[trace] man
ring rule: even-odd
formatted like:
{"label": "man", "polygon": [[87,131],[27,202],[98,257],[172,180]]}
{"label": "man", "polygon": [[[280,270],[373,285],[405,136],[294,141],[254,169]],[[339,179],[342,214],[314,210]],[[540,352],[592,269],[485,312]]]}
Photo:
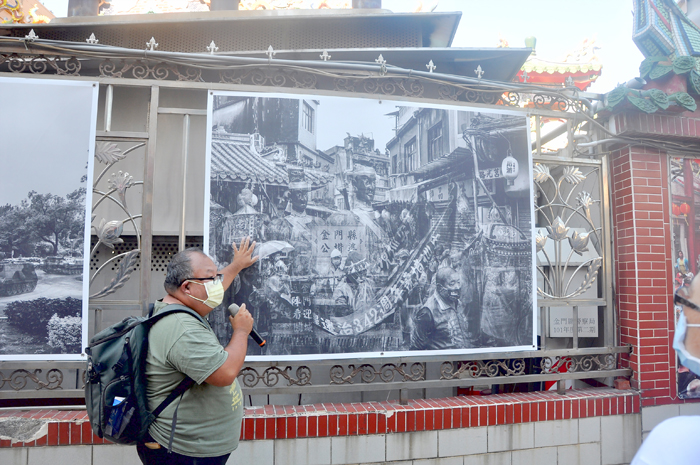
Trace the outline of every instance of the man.
{"label": "man", "polygon": [[[180,399],[170,404],[150,426],[147,441],[137,445],[137,451],[144,465],[160,464],[189,465],[223,465],[237,445],[240,434],[243,404],[242,393],[236,379],[245,359],[248,337],[253,325],[252,317],[243,304],[237,315],[229,318],[234,333],[226,347],[222,347],[208,323],[189,314],[180,312],[164,317],[153,326],[149,333],[149,348],[146,361],[147,391],[150,410],[154,408],[187,376],[196,381]],[[240,271],[256,262],[257,257],[251,257],[256,244],[247,238],[241,241],[240,248],[233,244],[234,257],[231,263],[219,272],[213,261],[199,249],[188,249],[174,255],[168,266],[164,286],[168,295],[155,305],[155,314],[171,304],[185,305],[204,318],[223,301],[223,293]],[[172,453],[168,450],[174,411],[177,411],[177,421],[172,444]]]}
{"label": "man", "polygon": [[[645,440],[630,465],[661,465],[665,464],[684,465],[697,464],[700,456],[700,443],[697,439],[697,432],[700,428],[700,416],[694,415],[685,415],[668,419],[657,425]],[[700,376],[700,278],[694,278],[689,286],[683,286],[676,290],[674,297],[674,304],[679,305],[683,308],[677,323],[673,346],[677,353],[681,364],[695,374]]]}
{"label": "man", "polygon": [[344,273],[341,266],[342,262],[342,254],[338,249],[334,248],[330,255],[330,264],[322,268],[319,272],[320,279],[318,281],[318,286],[315,282],[310,289],[313,296],[318,293],[326,295],[332,295],[339,284],[343,279]]}
{"label": "man", "polygon": [[413,318],[411,345],[411,350],[436,350],[465,348],[465,332],[462,327],[461,319],[457,313],[457,307],[461,289],[459,273],[451,268],[444,267],[439,269],[436,276],[436,288],[434,292],[415,314]]}
{"label": "man", "polygon": [[333,295],[333,300],[337,306],[345,307],[343,314],[348,314],[364,310],[372,306],[376,299],[373,281],[367,277],[367,266],[366,261],[358,252],[354,251],[347,256],[345,267],[345,280],[340,282],[335,289]]}
{"label": "man", "polygon": [[683,252],[679,250],[678,255],[678,256],[676,260],[675,268],[677,273],[681,273],[684,277],[689,271],[689,265],[688,261],[684,256]]}

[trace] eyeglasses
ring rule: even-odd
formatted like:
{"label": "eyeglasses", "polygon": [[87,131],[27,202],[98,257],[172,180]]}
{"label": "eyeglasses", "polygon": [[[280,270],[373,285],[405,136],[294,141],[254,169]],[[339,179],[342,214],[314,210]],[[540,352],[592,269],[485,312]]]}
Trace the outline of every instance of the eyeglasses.
{"label": "eyeglasses", "polygon": [[215,283],[219,283],[223,282],[224,276],[223,274],[218,274],[213,277],[198,278],[194,277],[190,278],[187,278],[181,281],[178,287],[182,285],[184,282],[189,281],[212,281]]}
{"label": "eyeglasses", "polygon": [[679,304],[687,307],[696,311],[700,312],[700,306],[697,305],[691,302],[678,294],[678,290],[674,294],[674,304]]}

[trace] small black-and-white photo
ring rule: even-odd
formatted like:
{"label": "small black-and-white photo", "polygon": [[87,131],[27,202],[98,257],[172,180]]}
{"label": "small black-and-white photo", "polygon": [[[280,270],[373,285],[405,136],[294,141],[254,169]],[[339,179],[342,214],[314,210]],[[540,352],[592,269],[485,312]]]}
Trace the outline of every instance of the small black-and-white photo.
{"label": "small black-and-white photo", "polygon": [[87,295],[85,264],[89,245],[89,230],[85,220],[90,208],[91,182],[88,178],[92,168],[97,90],[93,83],[12,78],[0,78],[0,99],[3,109],[0,113],[0,124],[7,132],[1,151],[2,168],[0,172],[0,360],[57,360],[80,359],[86,341]]}
{"label": "small black-and-white photo", "polygon": [[499,112],[354,98],[248,94],[221,92],[212,94],[209,115],[208,182],[205,246],[220,267],[232,262],[233,244],[248,236],[257,242],[258,263],[240,273],[222,304],[209,318],[222,344],[227,342],[232,331],[224,310],[231,303],[245,303],[255,318],[257,331],[268,341],[264,349],[249,347],[249,354],[278,359],[339,358],[361,354],[454,353],[531,349],[535,339],[534,320],[532,175],[528,118]]}

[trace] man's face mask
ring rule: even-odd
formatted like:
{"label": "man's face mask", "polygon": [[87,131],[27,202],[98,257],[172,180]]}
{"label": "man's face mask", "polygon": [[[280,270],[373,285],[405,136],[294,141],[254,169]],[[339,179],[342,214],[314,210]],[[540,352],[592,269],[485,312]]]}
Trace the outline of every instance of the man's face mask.
{"label": "man's face mask", "polygon": [[217,275],[217,279],[204,282],[189,280],[190,283],[195,283],[204,286],[207,293],[207,299],[204,300],[190,295],[190,297],[203,303],[213,309],[220,305],[223,301],[225,291],[222,280]]}
{"label": "man's face mask", "polygon": [[460,287],[458,281],[449,281],[446,286],[438,284],[438,292],[442,298],[452,303],[456,303],[460,296]]}

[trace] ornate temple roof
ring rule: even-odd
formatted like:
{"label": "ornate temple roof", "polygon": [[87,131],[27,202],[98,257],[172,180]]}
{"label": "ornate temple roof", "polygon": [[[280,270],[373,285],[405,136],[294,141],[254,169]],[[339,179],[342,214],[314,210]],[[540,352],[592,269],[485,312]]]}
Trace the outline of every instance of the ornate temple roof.
{"label": "ornate temple roof", "polygon": [[[239,138],[226,135],[214,135],[212,139],[212,157],[211,176],[214,181],[234,181],[262,183],[268,185],[285,186],[289,184],[288,170],[289,165],[281,163],[276,163],[265,159],[257,153],[253,153],[248,142],[244,142]],[[316,189],[325,186],[333,179],[333,175],[318,170],[305,168],[304,174],[312,189]]]}
{"label": "ornate temple roof", "polygon": [[635,0],[634,7],[634,16],[633,39],[638,48],[646,57],[661,56],[666,57],[689,56],[700,57],[700,28],[690,20],[673,0]]}
{"label": "ornate temple roof", "polygon": [[634,85],[622,85],[607,94],[605,100],[605,110],[614,112],[630,108],[647,113],[653,113],[663,111],[696,111],[697,107],[696,98],[700,97],[700,73],[698,72],[700,52],[700,28],[691,21],[673,0],[634,0],[634,27],[633,40],[646,59],[640,64],[640,78],[641,90]]}
{"label": "ornate temple roof", "polygon": [[517,81],[524,82],[542,84],[566,85],[568,80],[569,84],[574,85],[583,91],[587,89],[600,75],[603,67],[597,55],[598,48],[594,39],[585,39],[577,50],[569,53],[560,61],[552,61],[538,58],[534,50],[534,41],[530,39],[533,52],[517,74]]}

